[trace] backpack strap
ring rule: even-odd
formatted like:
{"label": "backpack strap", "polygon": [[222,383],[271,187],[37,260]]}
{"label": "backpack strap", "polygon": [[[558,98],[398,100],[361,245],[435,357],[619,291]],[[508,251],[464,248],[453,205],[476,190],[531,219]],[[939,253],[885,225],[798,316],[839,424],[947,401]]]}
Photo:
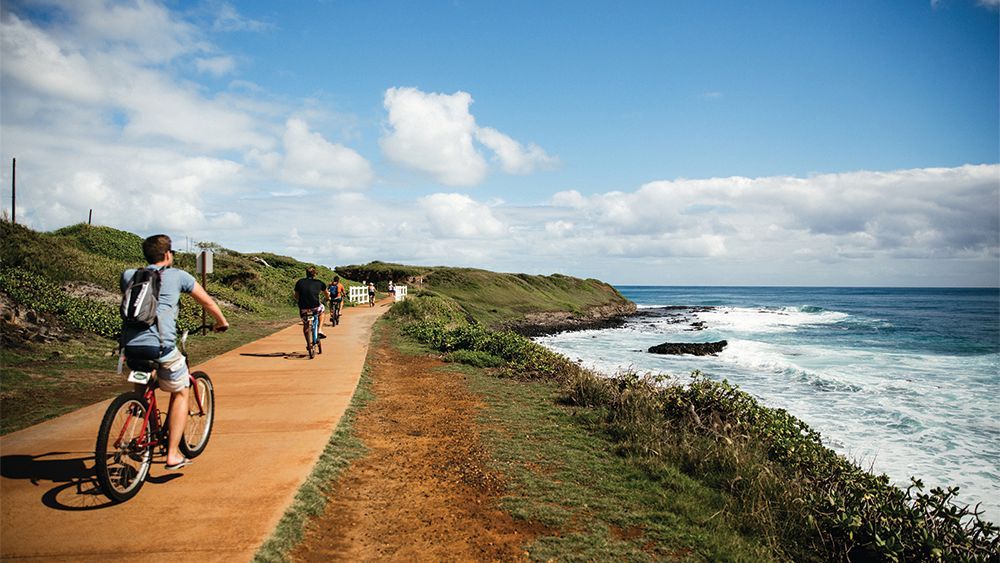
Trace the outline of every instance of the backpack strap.
{"label": "backpack strap", "polygon": [[[159,339],[160,357],[162,357],[164,352],[163,336],[161,328],[159,321],[159,315],[157,314],[154,322],[157,328],[157,335]],[[159,278],[159,286],[162,290],[162,272],[167,267],[161,267],[157,269],[157,275]],[[159,293],[157,296],[157,303],[159,303]],[[179,301],[178,304],[179,307]]]}

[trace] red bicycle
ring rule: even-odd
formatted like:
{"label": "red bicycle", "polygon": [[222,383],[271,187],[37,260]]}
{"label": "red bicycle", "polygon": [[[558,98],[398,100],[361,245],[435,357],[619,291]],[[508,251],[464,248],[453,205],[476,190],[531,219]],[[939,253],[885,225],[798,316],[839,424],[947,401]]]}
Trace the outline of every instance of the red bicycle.
{"label": "red bicycle", "polygon": [[[154,452],[158,447],[160,455],[166,455],[168,430],[165,423],[166,413],[161,413],[156,400],[155,368],[152,372],[132,371],[129,380],[135,382],[147,382],[144,393],[133,391],[121,394],[112,401],[102,419],[95,449],[95,469],[98,481],[105,495],[114,502],[125,502],[138,493],[148,476]],[[210,438],[214,420],[214,387],[208,375],[201,370],[189,374],[191,389],[188,395],[188,419],[179,448],[186,457],[193,459],[203,452]],[[179,340],[182,353],[186,356],[187,330]],[[204,326],[196,330],[212,327]]]}

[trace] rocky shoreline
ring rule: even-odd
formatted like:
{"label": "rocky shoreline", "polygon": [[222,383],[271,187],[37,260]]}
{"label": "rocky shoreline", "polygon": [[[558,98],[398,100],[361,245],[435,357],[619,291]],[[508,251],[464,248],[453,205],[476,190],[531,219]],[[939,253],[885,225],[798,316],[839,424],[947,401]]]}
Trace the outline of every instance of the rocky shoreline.
{"label": "rocky shoreline", "polygon": [[570,331],[615,328],[623,326],[629,318],[635,316],[637,312],[637,306],[631,302],[624,302],[591,308],[582,314],[564,311],[531,313],[527,315],[518,321],[507,323],[499,328],[513,331],[523,336],[530,337],[545,336]]}

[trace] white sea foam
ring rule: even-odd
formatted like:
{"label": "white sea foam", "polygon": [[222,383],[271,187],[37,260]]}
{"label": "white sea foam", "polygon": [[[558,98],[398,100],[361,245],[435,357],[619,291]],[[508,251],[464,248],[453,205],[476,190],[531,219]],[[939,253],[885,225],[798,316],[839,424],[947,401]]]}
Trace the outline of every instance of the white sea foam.
{"label": "white sea foam", "polygon": [[844,321],[850,317],[847,313],[832,311],[812,311],[799,307],[789,307],[780,309],[727,308],[714,309],[694,314],[699,320],[720,331],[730,331],[740,333],[761,333],[790,332],[807,325],[826,325]]}

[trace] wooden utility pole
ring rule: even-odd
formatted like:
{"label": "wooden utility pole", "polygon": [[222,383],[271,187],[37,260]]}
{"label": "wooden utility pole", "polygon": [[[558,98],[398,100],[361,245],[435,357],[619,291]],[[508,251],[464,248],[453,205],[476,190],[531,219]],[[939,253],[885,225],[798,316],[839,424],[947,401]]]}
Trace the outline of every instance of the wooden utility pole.
{"label": "wooden utility pole", "polygon": [[16,224],[16,158],[13,158],[12,167],[12,224]]}
{"label": "wooden utility pole", "polygon": [[91,208],[88,215],[88,226],[91,226],[92,224],[92,214],[93,210]]}

